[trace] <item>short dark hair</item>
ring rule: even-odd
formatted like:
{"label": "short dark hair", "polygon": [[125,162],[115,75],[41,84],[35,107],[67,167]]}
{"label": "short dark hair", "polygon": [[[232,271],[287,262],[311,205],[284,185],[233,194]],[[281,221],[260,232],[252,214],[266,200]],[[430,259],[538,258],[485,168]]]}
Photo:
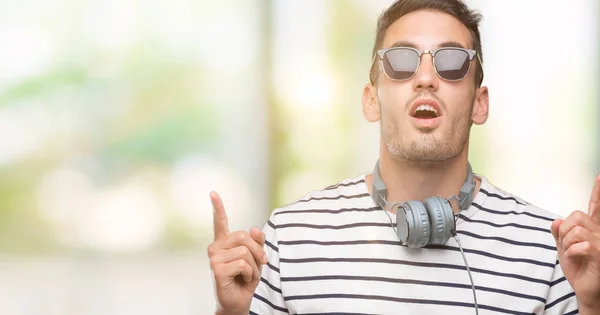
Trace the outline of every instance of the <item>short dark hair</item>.
{"label": "short dark hair", "polygon": [[[374,85],[379,74],[379,68],[376,63],[377,57],[377,50],[381,49],[386,31],[396,20],[409,13],[420,10],[434,10],[450,14],[457,19],[468,28],[471,34],[473,47],[483,64],[483,57],[481,39],[479,29],[479,24],[482,18],[481,14],[474,10],[469,9],[467,5],[461,0],[398,0],[383,12],[378,19],[375,42],[372,53],[373,62],[371,66],[370,75],[370,82]],[[476,64],[476,81],[479,87],[483,80],[483,70],[480,64]]]}

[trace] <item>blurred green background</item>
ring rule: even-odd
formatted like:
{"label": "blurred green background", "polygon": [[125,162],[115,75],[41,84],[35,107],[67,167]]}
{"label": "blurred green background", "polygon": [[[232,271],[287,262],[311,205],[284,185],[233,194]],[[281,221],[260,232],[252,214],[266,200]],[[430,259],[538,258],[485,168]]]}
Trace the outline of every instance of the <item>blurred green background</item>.
{"label": "blurred green background", "polygon": [[[6,314],[91,314],[208,314],[215,308],[205,248],[212,241],[212,211],[208,193],[216,189],[225,201],[232,230],[262,226],[271,211],[309,192],[371,170],[379,151],[378,124],[368,124],[361,116],[361,94],[368,77],[376,19],[392,0],[236,0],[208,1],[25,0],[18,3],[0,3],[0,154],[0,266],[6,276],[0,278],[0,292],[12,292],[0,301],[0,313]],[[573,1],[567,8],[561,1],[471,1],[466,1],[484,14],[482,30],[486,77],[484,84],[490,86],[491,118],[484,126],[474,127],[470,157],[475,170],[497,185],[563,217],[575,209],[586,207],[595,175],[600,172],[599,52],[599,3],[594,0]],[[555,42],[568,42],[562,49]]]}

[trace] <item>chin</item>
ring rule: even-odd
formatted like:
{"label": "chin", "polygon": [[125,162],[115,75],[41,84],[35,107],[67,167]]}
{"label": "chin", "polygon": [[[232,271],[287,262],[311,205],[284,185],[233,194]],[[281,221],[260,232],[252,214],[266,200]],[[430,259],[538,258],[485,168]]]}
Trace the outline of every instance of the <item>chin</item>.
{"label": "chin", "polygon": [[462,152],[459,143],[451,143],[454,141],[446,140],[441,140],[431,134],[422,134],[402,143],[394,142],[385,144],[391,155],[397,158],[404,160],[431,162],[436,162],[445,161],[454,158]]}

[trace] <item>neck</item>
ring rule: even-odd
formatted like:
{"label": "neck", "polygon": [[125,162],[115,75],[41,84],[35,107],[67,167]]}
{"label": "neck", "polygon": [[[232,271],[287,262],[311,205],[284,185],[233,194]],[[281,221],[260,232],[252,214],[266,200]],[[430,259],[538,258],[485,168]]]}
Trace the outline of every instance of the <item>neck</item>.
{"label": "neck", "polygon": [[[468,162],[467,157],[467,151],[466,149],[457,156],[448,160],[431,162],[398,160],[393,158],[385,151],[381,156],[379,164],[381,177],[387,188],[387,193],[386,200],[391,203],[398,202],[404,202],[408,200],[423,200],[432,196],[438,196],[444,198],[448,198],[452,196],[458,196],[461,187],[464,183],[467,175]],[[367,183],[370,193],[372,193],[372,175],[367,177]],[[479,182],[478,180],[475,192],[478,190]]]}

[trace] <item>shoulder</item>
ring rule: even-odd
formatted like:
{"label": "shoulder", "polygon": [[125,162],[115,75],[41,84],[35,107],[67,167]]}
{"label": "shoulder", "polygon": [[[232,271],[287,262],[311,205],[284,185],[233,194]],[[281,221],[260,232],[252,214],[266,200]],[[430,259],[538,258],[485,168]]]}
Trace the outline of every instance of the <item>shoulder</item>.
{"label": "shoulder", "polygon": [[520,197],[497,186],[491,182],[484,176],[478,175],[481,179],[481,186],[479,192],[482,196],[482,198],[475,198],[480,201],[481,206],[485,205],[487,207],[502,211],[509,211],[528,215],[528,216],[541,219],[545,221],[552,221],[560,217],[558,215],[546,209],[541,208],[534,204]]}
{"label": "shoulder", "polygon": [[365,175],[344,179],[321,189],[310,191],[301,197],[272,211],[263,230],[268,235],[278,233],[280,238],[291,239],[307,233],[314,233],[321,230],[322,225],[332,226],[339,225],[341,221],[350,220],[356,220],[357,213],[370,212],[374,205],[365,184]]}
{"label": "shoulder", "polygon": [[346,178],[323,188],[310,191],[299,198],[272,211],[270,220],[282,223],[297,222],[310,222],[330,218],[335,215],[352,213],[355,209],[366,209],[373,207],[373,203],[365,183],[365,173],[357,176]]}
{"label": "shoulder", "polygon": [[559,216],[530,202],[491,183],[485,177],[479,176],[482,180],[481,187],[473,203],[473,212],[471,218],[464,219],[476,224],[469,225],[472,232],[484,235],[507,239],[507,252],[515,253],[526,248],[529,253],[535,253],[536,259],[551,264],[556,261],[556,244],[551,232],[551,224]]}
{"label": "shoulder", "polygon": [[346,178],[335,183],[327,186],[321,189],[313,190],[308,192],[299,198],[274,210],[273,213],[275,214],[287,211],[292,211],[306,209],[316,205],[331,204],[332,202],[339,201],[357,199],[365,197],[369,197],[368,191],[365,185],[365,175],[363,174],[358,176]]}

